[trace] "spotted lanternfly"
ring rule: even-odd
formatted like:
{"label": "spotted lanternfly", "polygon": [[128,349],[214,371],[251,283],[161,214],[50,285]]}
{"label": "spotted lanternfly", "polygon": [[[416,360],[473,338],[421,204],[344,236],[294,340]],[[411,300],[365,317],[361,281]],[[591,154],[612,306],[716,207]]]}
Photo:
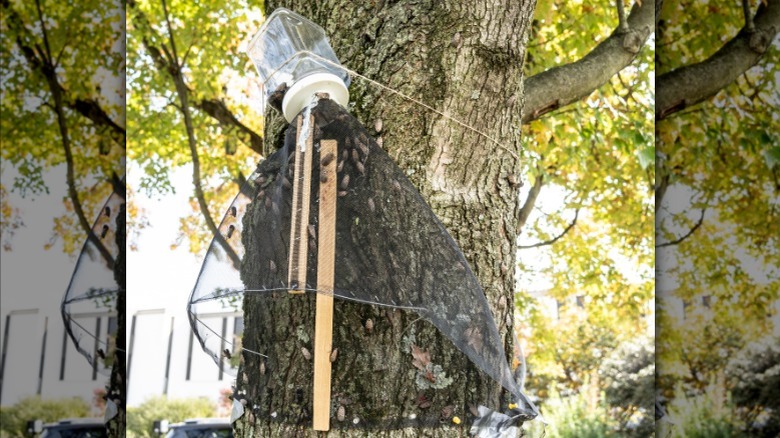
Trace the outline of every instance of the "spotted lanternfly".
{"label": "spotted lanternfly", "polygon": [[334,348],[331,353],[330,356],[330,362],[335,362],[337,358],[338,354],[338,348]]}
{"label": "spotted lanternfly", "polygon": [[265,195],[265,191],[263,190],[261,190],[257,193],[256,198],[256,199],[261,200],[263,199]]}
{"label": "spotted lanternfly", "polygon": [[369,209],[372,213],[375,212],[375,206],[374,202],[372,198],[368,198],[367,202]]}
{"label": "spotted lanternfly", "polygon": [[282,179],[282,184],[284,188],[289,190],[290,188],[291,190],[292,186],[288,178],[284,177]]}
{"label": "spotted lanternfly", "polygon": [[338,197],[342,197],[346,196],[348,192],[341,190],[343,191],[338,191]]}
{"label": "spotted lanternfly", "polygon": [[348,159],[349,155],[349,153],[347,149],[345,148],[342,153],[342,160],[345,161]]}
{"label": "spotted lanternfly", "polygon": [[263,175],[259,175],[255,180],[256,184],[261,185],[265,184],[265,183],[267,180],[267,176]]}
{"label": "spotted lanternfly", "polygon": [[363,142],[359,141],[357,143],[358,146],[365,156],[366,156],[369,154],[369,150],[368,146]]}
{"label": "spotted lanternfly", "polygon": [[235,206],[231,206],[229,210],[229,214],[234,217],[238,216],[237,215],[237,208]]}
{"label": "spotted lanternfly", "polygon": [[360,162],[355,163],[355,165],[358,172],[362,175],[366,174],[365,173],[365,169],[364,165]]}
{"label": "spotted lanternfly", "polygon": [[340,187],[345,190],[348,188],[350,179],[349,175],[348,174],[343,176],[340,186]]}
{"label": "spotted lanternfly", "polygon": [[259,371],[261,375],[264,375],[266,371],[266,366],[264,361],[262,361],[260,362]]}
{"label": "spotted lanternfly", "polygon": [[343,169],[343,168],[345,161],[339,161],[337,167],[337,172],[341,172]]}
{"label": "spotted lanternfly", "polygon": [[282,108],[281,106],[284,96],[288,89],[286,82],[284,82],[279,85],[269,97],[268,102],[271,106],[281,112]]}
{"label": "spotted lanternfly", "polygon": [[341,422],[345,421],[346,415],[345,408],[343,405],[339,405],[336,415],[337,420]]}
{"label": "spotted lanternfly", "polygon": [[309,351],[306,347],[301,347],[301,352],[305,359],[307,360],[311,360],[312,357],[310,352]]}
{"label": "spotted lanternfly", "polygon": [[100,237],[103,238],[106,236],[109,229],[108,225],[103,225],[101,235]]}
{"label": "spotted lanternfly", "polygon": [[309,224],[308,226],[308,230],[309,234],[312,238],[316,238],[316,229],[314,225],[313,224]]}
{"label": "spotted lanternfly", "polygon": [[314,239],[309,239],[308,245],[309,243],[309,249],[311,253],[316,252],[317,247],[316,242]]}
{"label": "spotted lanternfly", "polygon": [[376,132],[379,133],[382,131],[383,125],[383,121],[381,118],[377,118],[379,119],[375,120],[374,127]]}
{"label": "spotted lanternfly", "polygon": [[231,238],[235,230],[235,229],[234,225],[230,225],[227,232],[227,238]]}
{"label": "spotted lanternfly", "polygon": [[379,136],[376,140],[377,145],[380,147],[384,146],[383,145],[383,137]]}
{"label": "spotted lanternfly", "polygon": [[233,357],[228,349],[224,349],[222,353],[225,358],[230,359]]}
{"label": "spotted lanternfly", "polygon": [[356,163],[360,161],[359,154],[357,150],[358,149],[353,149],[352,152],[352,161]]}
{"label": "spotted lanternfly", "polygon": [[270,197],[266,197],[265,200],[265,207],[266,209],[271,208],[272,201]]}
{"label": "spotted lanternfly", "polygon": [[367,332],[371,332],[373,330],[374,326],[372,319],[371,320],[370,318],[365,321],[365,328]]}
{"label": "spotted lanternfly", "polygon": [[334,154],[333,153],[329,153],[323,157],[321,161],[321,165],[323,166],[327,166],[328,165],[332,162],[334,158]]}
{"label": "spotted lanternfly", "polygon": [[104,210],[104,212],[105,216],[110,217],[111,210],[109,206],[106,206]]}

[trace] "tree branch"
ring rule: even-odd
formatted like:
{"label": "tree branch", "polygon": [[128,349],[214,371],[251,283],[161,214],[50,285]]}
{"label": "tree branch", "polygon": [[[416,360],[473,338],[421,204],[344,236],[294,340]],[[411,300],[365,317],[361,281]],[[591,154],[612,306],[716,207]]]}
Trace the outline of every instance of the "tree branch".
{"label": "tree branch", "polygon": [[754,32],[755,28],[752,15],[751,13],[749,0],[742,0],[743,12],[744,19],[745,25],[745,29],[749,32]]}
{"label": "tree branch", "polygon": [[550,69],[527,78],[525,84],[525,105],[521,122],[526,123],[537,119],[544,114],[558,109],[582,99],[606,83],[619,71],[631,64],[654,28],[655,13],[654,4],[649,1],[643,1],[641,5],[637,1],[626,20],[628,30],[622,31],[619,25],[609,37],[598,45],[580,60]]}
{"label": "tree branch", "polygon": [[518,212],[516,216],[518,222],[517,229],[521,231],[523,227],[524,227],[533,208],[544,183],[544,178],[542,174],[540,174],[535,178],[534,184],[530,190],[525,202]]}
{"label": "tree branch", "polygon": [[629,31],[629,29],[626,18],[624,5],[622,0],[615,0],[616,2],[619,23],[618,28],[619,32],[625,33]]}
{"label": "tree branch", "polygon": [[517,249],[526,249],[539,247],[543,246],[552,245],[566,235],[576,224],[578,216],[580,210],[581,209],[577,208],[573,219],[571,223],[557,236],[547,241],[541,242],[536,243],[531,245],[519,245]]}
{"label": "tree branch", "polygon": [[[80,201],[76,187],[75,180],[74,161],[72,152],[71,141],[69,134],[64,111],[63,87],[59,84],[50,54],[50,49],[46,35],[46,28],[39,2],[35,1],[44,38],[44,46],[45,52],[39,51],[42,55],[45,53],[43,60],[37,58],[31,63],[44,77],[48,84],[54,100],[54,110],[56,115],[66,162],[66,179],[68,194],[80,225],[87,233],[88,239],[92,241],[109,267],[113,269],[114,263],[114,258],[92,229],[91,225],[86,216]],[[18,15],[13,14],[19,25],[24,29],[21,19]],[[31,50],[27,51],[21,48],[29,60]],[[21,38],[17,37],[17,42],[21,44]]]}
{"label": "tree branch", "polygon": [[710,57],[704,61],[675,69],[658,77],[656,83],[656,120],[664,119],[670,115],[708,99],[730,84],[747,70],[758,62],[770,47],[772,41],[780,29],[780,0],[769,0],[760,5],[753,20],[754,32],[744,28],[731,40]]}
{"label": "tree branch", "polygon": [[255,152],[262,155],[263,138],[254,131],[239,121],[236,117],[227,107],[224,102],[218,99],[204,99],[193,103],[195,107],[212,117],[225,127],[235,127],[243,135],[239,135],[239,139],[243,142]]}
{"label": "tree branch", "polygon": [[672,241],[663,243],[662,244],[658,244],[654,247],[659,248],[677,245],[685,240],[695,233],[696,230],[702,226],[704,217],[706,212],[706,208],[702,209],[700,217],[696,224],[684,235],[679,238]]}
{"label": "tree branch", "polygon": [[[177,61],[174,37],[165,2],[163,1],[163,7],[173,54],[171,60],[173,65],[163,59],[159,51],[151,45],[147,38],[143,38],[143,43],[154,59],[156,67],[163,72],[167,72],[173,81],[180,105],[179,109],[183,116],[193,168],[192,179],[196,199],[209,231],[213,234],[215,239],[225,251],[236,269],[240,269],[241,260],[219,231],[218,226],[210,212],[205,196],[201,180],[201,169],[197,144],[190,109],[189,97],[190,91],[184,80],[181,68]],[[142,12],[137,10],[135,1],[128,1],[130,6],[148,27],[148,22]],[[163,50],[168,50],[163,45]]]}
{"label": "tree branch", "polygon": [[[56,80],[49,85],[57,87],[62,98],[62,104],[66,107],[77,112],[93,122],[96,126],[109,128],[112,133],[112,137],[120,147],[125,148],[126,129],[116,123],[94,98],[82,98],[70,99],[68,91]],[[37,71],[48,79],[50,75],[54,74],[55,66],[53,59],[48,59],[45,54],[48,50],[36,50],[25,43],[21,37],[22,33],[30,35],[20,16],[11,8],[9,3],[5,1],[1,5],[8,10],[8,21],[13,30],[17,32],[16,43],[33,71]],[[49,44],[44,40],[45,45]]]}

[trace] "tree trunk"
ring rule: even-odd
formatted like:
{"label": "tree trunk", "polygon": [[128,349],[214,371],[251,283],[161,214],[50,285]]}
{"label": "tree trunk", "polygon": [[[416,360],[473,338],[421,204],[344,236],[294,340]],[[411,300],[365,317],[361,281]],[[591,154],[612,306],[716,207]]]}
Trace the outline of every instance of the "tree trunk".
{"label": "tree trunk", "polygon": [[116,352],[106,396],[116,402],[118,413],[107,424],[108,437],[117,438],[124,438],[126,431],[126,358],[123,352],[127,350],[125,337],[126,331],[125,305],[126,299],[126,257],[126,205],[122,202],[116,221],[116,241],[119,251],[115,261],[114,277],[119,287],[119,292],[117,300],[117,317]]}
{"label": "tree trunk", "polygon": [[[514,351],[512,328],[515,259],[519,204],[516,182],[521,169],[518,159],[523,90],[522,67],[534,1],[473,2],[443,1],[391,2],[299,1],[267,1],[267,13],[280,6],[290,8],[323,27],[342,64],[457,119],[500,142],[503,147],[412,102],[401,100],[358,78],[350,86],[351,113],[373,133],[375,121],[381,118],[383,147],[407,174],[459,245],[485,292],[508,354]],[[332,418],[330,436],[348,437],[369,435],[391,437],[466,436],[474,417],[471,408],[481,405],[506,410],[508,393],[482,373],[428,322],[418,320],[416,313],[336,301],[334,318],[334,346],[340,350],[333,366],[333,410],[346,413],[343,421]],[[236,436],[290,437],[318,435],[311,428],[312,362],[305,359],[301,347],[313,350],[314,298],[308,296],[271,303],[247,295],[244,303],[245,321],[244,346],[248,348],[263,337],[276,339],[273,359],[261,361],[246,355],[237,383],[238,395],[247,399],[246,413],[235,425]],[[453,382],[444,388],[421,390],[415,382],[412,355],[403,346],[411,331]],[[277,113],[266,120],[266,155],[279,145],[285,125]],[[284,415],[274,414],[276,405],[284,407]],[[463,420],[459,426],[453,422],[454,415]],[[374,328],[365,328],[370,318]]]}

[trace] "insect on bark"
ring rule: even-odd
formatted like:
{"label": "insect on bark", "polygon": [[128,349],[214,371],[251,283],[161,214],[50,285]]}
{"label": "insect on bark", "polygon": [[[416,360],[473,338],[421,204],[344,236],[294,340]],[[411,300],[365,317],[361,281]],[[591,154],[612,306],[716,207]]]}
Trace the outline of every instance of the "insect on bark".
{"label": "insect on bark", "polygon": [[306,360],[311,360],[312,356],[308,349],[305,347],[301,347],[301,352],[303,356]]}
{"label": "insect on bark", "polygon": [[329,153],[323,157],[321,161],[321,165],[324,166],[326,166],[332,162],[334,158],[335,158],[333,153]]}
{"label": "insect on bark", "polygon": [[331,353],[330,358],[330,362],[335,362],[337,358],[338,354],[338,348],[334,348]]}

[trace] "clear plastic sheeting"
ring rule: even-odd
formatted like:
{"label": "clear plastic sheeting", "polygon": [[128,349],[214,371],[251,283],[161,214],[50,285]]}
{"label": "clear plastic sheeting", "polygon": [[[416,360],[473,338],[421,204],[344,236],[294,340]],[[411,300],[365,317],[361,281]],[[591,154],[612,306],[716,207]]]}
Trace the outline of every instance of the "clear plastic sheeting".
{"label": "clear plastic sheeting", "polygon": [[519,429],[517,425],[516,418],[506,415],[500,412],[494,411],[484,406],[478,406],[478,412],[479,414],[472,425],[470,432],[475,438],[514,438],[518,436]]}
{"label": "clear plastic sheeting", "polygon": [[[484,293],[458,246],[403,172],[360,124],[346,110],[321,94],[290,124],[283,147],[261,163],[228,209],[206,256],[188,306],[191,324],[203,347],[218,363],[235,365],[235,345],[216,328],[204,322],[203,314],[240,309],[243,295],[249,293],[262,297],[285,299],[292,290],[332,295],[342,300],[414,311],[437,328],[482,371],[512,393],[518,405],[518,419],[529,420],[537,415],[537,409],[525,396],[515,380]],[[318,196],[320,183],[334,177],[339,185],[336,206],[335,282],[333,290],[317,288]],[[320,154],[320,143],[328,139],[337,142],[337,153]],[[336,174],[323,172],[321,167],[335,160]],[[250,226],[254,232],[249,236],[242,231]],[[250,351],[262,355],[265,351]]]}
{"label": "clear plastic sheeting", "polygon": [[115,333],[116,309],[119,287],[114,277],[114,264],[119,251],[115,238],[117,215],[121,206],[125,202],[124,197],[114,192],[108,198],[92,227],[92,236],[88,237],[78,258],[77,263],[61,304],[61,312],[66,330],[77,350],[84,355],[96,371],[105,375],[109,375],[116,350]]}

